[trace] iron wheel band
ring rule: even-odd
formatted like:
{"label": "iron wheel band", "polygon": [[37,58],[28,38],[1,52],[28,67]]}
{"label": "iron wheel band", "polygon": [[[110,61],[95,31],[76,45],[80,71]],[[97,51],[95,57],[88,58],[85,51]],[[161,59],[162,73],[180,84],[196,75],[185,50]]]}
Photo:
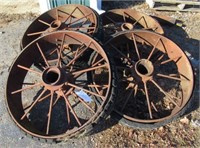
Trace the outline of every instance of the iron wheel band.
{"label": "iron wheel band", "polygon": [[189,101],[193,91],[194,83],[194,79],[192,67],[185,53],[173,42],[165,37],[150,31],[135,30],[135,31],[120,32],[111,39],[105,43],[105,48],[113,55],[116,66],[118,77],[118,88],[121,93],[120,98],[116,103],[115,112],[119,115],[118,119],[122,118],[122,122],[127,125],[134,127],[136,126],[144,128],[151,127],[156,127],[152,124],[159,126],[173,118],[183,111]]}
{"label": "iron wheel band", "polygon": [[[85,134],[92,130],[93,125],[102,117],[106,117],[111,104],[113,101],[113,94],[115,86],[114,74],[109,60],[107,55],[99,44],[89,36],[78,32],[68,31],[57,31],[59,32],[54,32],[37,39],[24,49],[15,61],[11,67],[7,82],[6,97],[7,108],[12,118],[19,128],[26,133],[39,139],[58,141],[66,139],[73,136],[77,136],[82,133]],[[89,62],[94,55],[98,55],[98,61],[93,62]],[[105,90],[103,94],[96,91],[98,88]],[[94,77],[101,77],[103,72],[103,79],[94,80]],[[91,77],[93,74],[93,80]]]}
{"label": "iron wheel band", "polygon": [[27,29],[23,36],[22,40],[21,41],[21,49],[25,48],[28,44],[39,37],[54,31],[61,30],[78,31],[93,35],[98,31],[99,24],[98,20],[98,16],[95,10],[91,9],[88,7],[81,5],[73,4],[69,4],[67,5],[63,5],[52,9],[44,13],[34,20],[31,24]]}
{"label": "iron wheel band", "polygon": [[133,9],[112,9],[114,10],[110,10],[100,15],[101,19],[102,19],[102,23],[104,31],[104,36],[106,39],[110,37],[111,35],[116,33],[116,32],[132,30],[134,29],[138,29],[151,30],[160,34],[164,34],[164,32],[161,26],[157,21],[157,20],[148,15],[137,11]]}

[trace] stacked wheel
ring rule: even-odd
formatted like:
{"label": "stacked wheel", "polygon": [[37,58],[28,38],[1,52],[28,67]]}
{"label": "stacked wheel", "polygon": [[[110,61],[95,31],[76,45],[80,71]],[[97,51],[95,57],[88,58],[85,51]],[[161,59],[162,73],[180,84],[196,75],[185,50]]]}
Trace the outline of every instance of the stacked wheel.
{"label": "stacked wheel", "polygon": [[7,83],[7,88],[6,92],[7,96],[7,105],[12,118],[19,127],[25,132],[34,137],[41,139],[47,139],[55,141],[59,141],[72,136],[76,136],[81,133],[86,133],[90,131],[92,127],[101,117],[105,116],[111,106],[113,99],[115,85],[114,74],[109,59],[103,49],[97,42],[88,36],[77,32],[62,31],[58,32],[54,32],[39,38],[24,49],[15,61],[11,67]]}
{"label": "stacked wheel", "polygon": [[72,137],[77,137],[91,133],[100,120],[105,118],[111,114],[111,117],[132,128],[155,128],[165,124],[182,115],[187,107],[189,101],[192,94],[194,83],[194,79],[192,67],[187,57],[181,49],[172,41],[163,36],[164,32],[161,25],[153,18],[143,13],[130,9],[121,9],[111,10],[103,14],[99,17],[95,11],[88,7],[80,5],[64,5],[50,10],[36,18],[25,32],[21,42],[21,47],[22,51],[13,63],[10,69],[6,89],[6,98],[7,107],[12,119],[20,129],[30,136],[39,140],[56,142],[66,140]]}
{"label": "stacked wheel", "polygon": [[116,66],[118,78],[118,88],[120,93],[115,108],[115,112],[114,116],[123,123],[134,128],[155,128],[167,123],[183,114],[191,97],[194,85],[194,80],[192,67],[187,57],[181,49],[173,42],[165,37],[153,32],[138,30],[130,31],[118,33],[117,35],[113,35],[113,38],[105,43],[105,48],[113,55]]}

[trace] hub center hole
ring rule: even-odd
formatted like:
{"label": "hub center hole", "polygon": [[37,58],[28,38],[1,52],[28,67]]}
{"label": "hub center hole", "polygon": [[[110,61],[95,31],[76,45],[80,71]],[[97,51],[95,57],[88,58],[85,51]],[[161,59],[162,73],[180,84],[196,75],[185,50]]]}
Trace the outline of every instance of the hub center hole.
{"label": "hub center hole", "polygon": [[152,62],[146,59],[142,59],[138,61],[135,66],[135,70],[138,75],[142,77],[146,77],[147,75],[147,77],[152,75],[154,70],[154,66],[153,66]]}
{"label": "hub center hole", "polygon": [[47,83],[51,83],[49,84],[54,83],[58,80],[59,77],[59,74],[53,71],[51,71],[47,73],[46,78]]}
{"label": "hub center hole", "polygon": [[148,74],[148,70],[144,65],[140,64],[137,66],[137,68],[138,72],[144,75]]}
{"label": "hub center hole", "polygon": [[61,21],[57,20],[53,21],[51,24],[51,28],[56,29],[60,27],[61,23]]}
{"label": "hub center hole", "polygon": [[132,30],[133,29],[133,25],[130,23],[124,23],[121,25],[121,29],[124,31],[128,30]]}

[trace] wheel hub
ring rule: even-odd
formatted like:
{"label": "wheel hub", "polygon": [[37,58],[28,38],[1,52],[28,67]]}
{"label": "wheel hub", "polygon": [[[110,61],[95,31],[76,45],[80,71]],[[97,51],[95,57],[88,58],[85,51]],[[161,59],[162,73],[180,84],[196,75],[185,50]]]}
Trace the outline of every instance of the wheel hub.
{"label": "wheel hub", "polygon": [[154,67],[151,61],[150,61],[146,59],[142,59],[140,60],[136,63],[134,68],[135,68],[136,73],[142,78],[147,78],[151,77],[154,71]]}

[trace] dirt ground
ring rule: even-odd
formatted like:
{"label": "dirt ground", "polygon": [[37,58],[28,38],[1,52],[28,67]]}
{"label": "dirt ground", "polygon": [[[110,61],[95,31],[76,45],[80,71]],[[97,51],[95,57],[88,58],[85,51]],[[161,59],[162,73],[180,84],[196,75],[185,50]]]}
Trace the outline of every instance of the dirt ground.
{"label": "dirt ground", "polygon": [[[181,118],[157,129],[148,130],[134,129],[124,126],[114,120],[109,118],[102,123],[100,123],[95,134],[77,139],[72,139],[66,142],[51,145],[34,140],[28,137],[16,127],[8,114],[5,104],[5,89],[9,66],[15,58],[20,52],[20,41],[26,29],[30,24],[39,14],[38,4],[35,1],[32,5],[35,9],[29,13],[29,6],[22,10],[17,10],[19,5],[6,7],[6,1],[0,0],[0,23],[0,56],[1,54],[0,63],[0,104],[0,143],[1,147],[75,147],[96,147],[100,148],[109,147],[109,148],[116,147],[162,147],[160,146],[169,147],[200,147],[200,120],[199,97],[199,62],[200,40],[200,13],[187,12],[183,13],[177,12],[158,12],[148,9],[147,4],[139,4],[134,6],[133,8],[151,15],[160,14],[165,14],[180,20],[184,23],[183,27],[169,26],[165,26],[164,28],[166,32],[165,36],[167,36],[175,42],[182,48],[189,58],[192,64],[194,69],[196,86],[195,87],[190,106],[188,109],[188,114]],[[103,4],[103,8],[108,9],[108,5]],[[123,5],[123,7],[127,7],[127,5]]]}

